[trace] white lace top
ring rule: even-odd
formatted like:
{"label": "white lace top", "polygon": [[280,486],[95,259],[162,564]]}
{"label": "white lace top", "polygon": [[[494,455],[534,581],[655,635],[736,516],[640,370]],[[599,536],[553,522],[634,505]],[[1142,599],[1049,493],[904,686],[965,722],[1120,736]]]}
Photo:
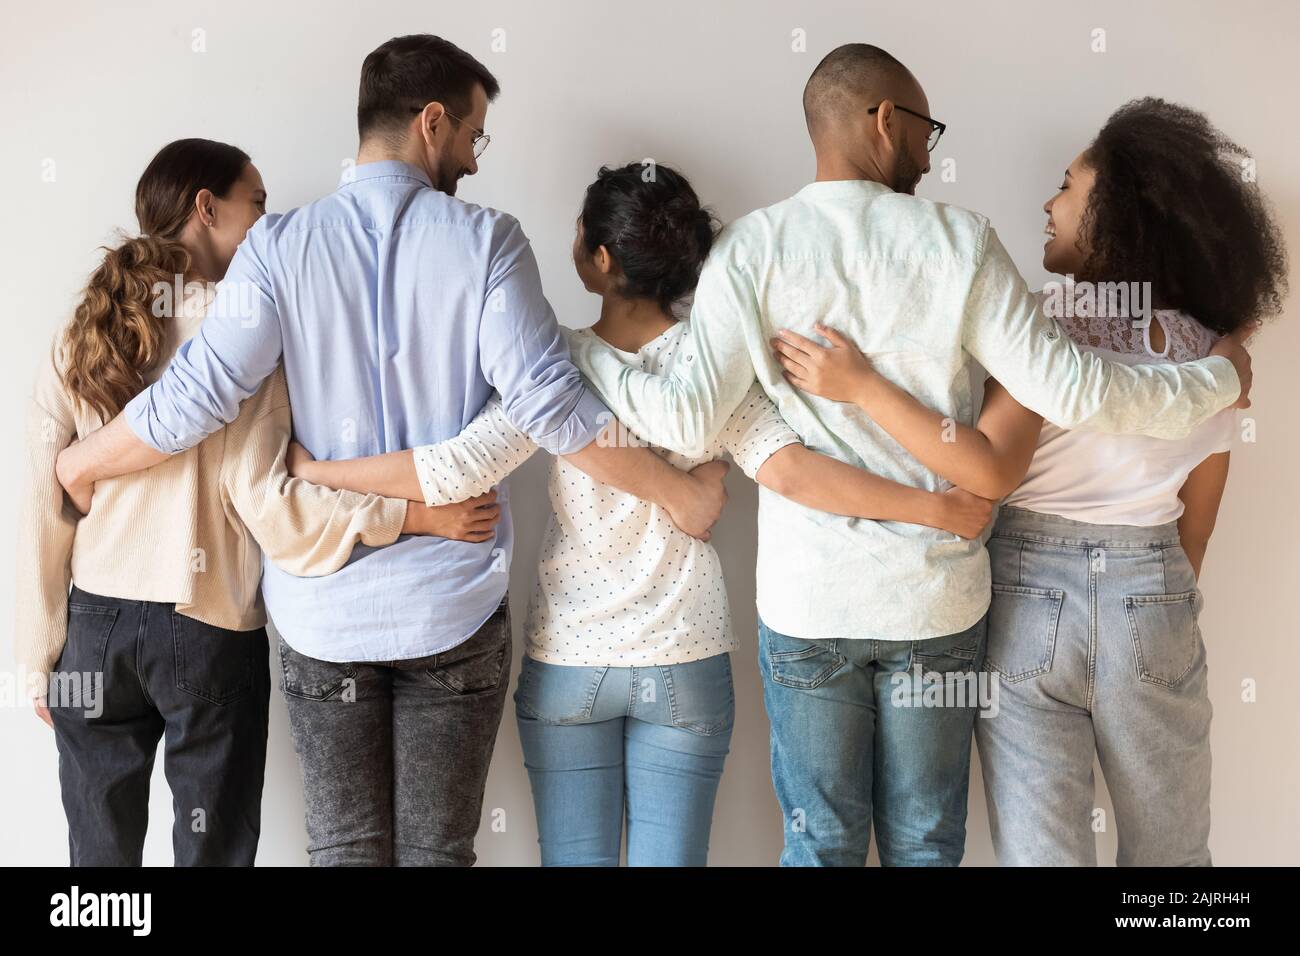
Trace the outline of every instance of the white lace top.
{"label": "white lace top", "polygon": [[[539,557],[538,576],[524,627],[527,655],[546,663],[587,666],[663,665],[703,659],[735,648],[721,563],[713,546],[678,531],[662,508],[600,483],[562,459],[552,461],[548,487],[552,508]],[[501,481],[531,455],[537,446],[506,418],[499,399],[493,398],[457,438],[415,449],[416,468],[428,505],[444,504],[482,493]],[[655,447],[673,466],[686,470],[729,453],[750,478],[777,449],[800,441],[761,389],[754,384],[708,453],[695,459]],[[690,323],[680,321],[633,354],[602,345],[627,365],[654,374],[666,374],[676,359]],[[601,341],[592,331],[565,331],[571,342],[583,339]]]}
{"label": "white lace top", "polygon": [[[1214,415],[1185,438],[1176,440],[1065,429],[1044,421],[1037,450],[1023,482],[1003,503],[1089,523],[1152,526],[1178,520],[1184,509],[1178,493],[1191,471],[1209,455],[1230,451],[1237,429],[1235,409],[1229,408]],[[1206,357],[1218,336],[1182,312],[1155,310],[1150,325],[1125,318],[1075,316],[1057,319],[1063,329],[1079,346],[1125,364],[1178,363]],[[1159,353],[1151,345],[1151,325],[1158,323],[1164,332],[1165,348]]]}

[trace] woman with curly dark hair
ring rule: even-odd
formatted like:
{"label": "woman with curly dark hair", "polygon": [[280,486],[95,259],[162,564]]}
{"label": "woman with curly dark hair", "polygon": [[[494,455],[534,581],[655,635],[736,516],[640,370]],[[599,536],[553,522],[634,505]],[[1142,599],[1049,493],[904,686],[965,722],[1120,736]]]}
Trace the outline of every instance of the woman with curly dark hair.
{"label": "woman with curly dark hair", "polygon": [[[1197,621],[1203,603],[1197,582],[1224,488],[1237,426],[1233,409],[1224,410],[1184,439],[1173,441],[1060,429],[1019,404],[991,379],[976,428],[954,427],[884,379],[846,339],[827,329],[831,349],[803,340],[777,354],[796,385],[826,397],[850,396],[925,465],[966,490],[1004,501],[989,544],[993,581],[986,668],[998,678],[997,704],[976,725],[995,848],[1002,864],[1095,865],[1097,817],[1092,766],[1099,759],[1113,803],[1120,865],[1209,865],[1210,718],[1205,648]],[[1188,361],[1207,355],[1216,339],[1279,312],[1287,289],[1284,243],[1255,182],[1249,155],[1191,109],[1148,97],[1122,106],[1071,165],[1057,194],[1048,202],[1044,267],[1067,278],[1043,293],[1043,306],[1080,347],[1129,364]]]}

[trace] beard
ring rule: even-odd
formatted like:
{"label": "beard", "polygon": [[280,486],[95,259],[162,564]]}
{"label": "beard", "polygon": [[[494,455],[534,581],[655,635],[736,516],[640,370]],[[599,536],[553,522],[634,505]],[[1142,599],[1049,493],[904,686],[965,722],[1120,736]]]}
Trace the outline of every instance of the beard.
{"label": "beard", "polygon": [[908,145],[904,142],[900,151],[899,161],[891,187],[894,192],[913,195],[916,187],[921,177],[921,166],[912,154]]}
{"label": "beard", "polygon": [[458,164],[453,162],[440,165],[438,171],[438,176],[433,184],[436,189],[450,196],[455,196],[459,179],[463,174],[465,169]]}

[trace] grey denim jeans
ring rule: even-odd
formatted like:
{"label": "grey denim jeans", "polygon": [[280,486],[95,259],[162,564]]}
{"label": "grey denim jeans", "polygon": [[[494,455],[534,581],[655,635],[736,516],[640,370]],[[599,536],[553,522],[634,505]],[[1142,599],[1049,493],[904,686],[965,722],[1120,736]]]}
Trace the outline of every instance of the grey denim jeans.
{"label": "grey denim jeans", "polygon": [[[1118,865],[1170,866],[1209,865],[1211,703],[1208,695],[1206,653],[1197,619],[1203,601],[1174,523],[1150,527],[1098,525],[1004,506],[989,543],[994,591],[989,617],[986,667],[1000,677],[998,712],[975,722],[995,850],[1002,865],[1096,865],[1095,832],[1114,827],[1118,836]],[[1095,800],[1093,761],[1099,761],[1113,804],[1114,820],[1107,820]]]}
{"label": "grey denim jeans", "polygon": [[480,820],[486,778],[500,722],[510,670],[512,643],[508,605],[505,601],[473,636],[449,650],[428,657],[384,662],[330,663],[295,652],[281,637],[279,645],[290,728],[303,773],[309,856],[313,866],[471,866],[475,860],[474,841]]}

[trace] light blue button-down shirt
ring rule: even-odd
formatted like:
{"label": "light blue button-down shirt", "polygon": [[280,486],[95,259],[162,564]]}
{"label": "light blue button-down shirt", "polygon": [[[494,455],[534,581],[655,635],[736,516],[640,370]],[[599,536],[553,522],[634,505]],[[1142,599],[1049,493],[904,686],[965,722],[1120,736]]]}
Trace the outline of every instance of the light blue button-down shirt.
{"label": "light blue button-down shirt", "polygon": [[[180,349],[162,378],[127,404],[127,421],[139,438],[166,454],[189,448],[237,416],[239,406],[283,360],[289,388],[295,437],[318,459],[346,459],[442,441],[461,432],[497,390],[512,422],[554,455],[577,451],[596,437],[607,409],[584,386],[542,288],[534,253],[515,218],[467,203],[435,190],[423,171],[399,161],[364,163],[331,195],[282,215],[266,215],[252,228],[239,248],[198,333]],[[491,615],[506,593],[513,537],[507,482],[498,489],[503,512],[494,538],[480,544],[409,535],[380,550],[358,545],[348,566],[325,578],[295,578],[265,561],[262,587],[269,614],[289,645],[308,656],[336,662],[410,659],[436,653],[466,640]]]}

